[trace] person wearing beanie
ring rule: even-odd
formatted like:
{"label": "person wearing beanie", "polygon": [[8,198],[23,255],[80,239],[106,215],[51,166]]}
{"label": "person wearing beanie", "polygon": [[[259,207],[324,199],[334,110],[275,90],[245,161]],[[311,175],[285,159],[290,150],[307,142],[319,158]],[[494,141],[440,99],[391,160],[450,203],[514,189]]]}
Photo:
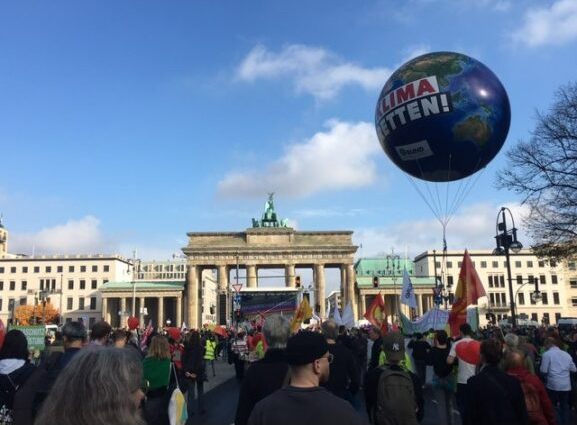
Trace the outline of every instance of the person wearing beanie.
{"label": "person wearing beanie", "polygon": [[287,376],[289,383],[257,403],[248,420],[248,425],[292,425],[296,423],[303,425],[333,425],[337,423],[344,423],[353,425],[362,424],[361,418],[348,402],[332,394],[319,384],[328,380],[330,372],[330,364],[333,358],[326,340],[321,334],[308,331],[302,331],[289,338],[285,352],[285,359],[290,367],[290,372]]}

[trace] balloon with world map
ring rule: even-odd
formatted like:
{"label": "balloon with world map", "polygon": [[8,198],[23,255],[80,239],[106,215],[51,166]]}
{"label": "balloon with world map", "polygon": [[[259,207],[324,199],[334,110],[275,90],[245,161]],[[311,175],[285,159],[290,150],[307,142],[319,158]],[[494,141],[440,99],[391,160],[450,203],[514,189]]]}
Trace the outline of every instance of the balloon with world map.
{"label": "balloon with world map", "polygon": [[390,159],[401,169],[414,177],[433,182],[448,182],[468,177],[487,165],[497,154],[506,140],[511,120],[509,99],[503,86],[494,73],[482,63],[464,54],[449,52],[436,52],[423,55],[409,61],[393,73],[384,86],[379,97],[375,114],[375,124],[380,144]]}

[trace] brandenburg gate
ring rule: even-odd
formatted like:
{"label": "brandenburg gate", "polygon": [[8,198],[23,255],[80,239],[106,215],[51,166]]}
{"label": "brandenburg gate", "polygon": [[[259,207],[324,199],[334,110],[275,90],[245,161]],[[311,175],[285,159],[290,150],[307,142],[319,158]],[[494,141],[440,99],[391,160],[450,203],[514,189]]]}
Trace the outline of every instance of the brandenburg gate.
{"label": "brandenburg gate", "polygon": [[319,316],[325,317],[325,269],[330,268],[340,269],[340,287],[344,305],[350,300],[357,320],[357,304],[355,288],[354,256],[357,250],[352,241],[352,231],[298,231],[287,226],[287,220],[277,221],[273,203],[273,193],[269,195],[261,221],[253,219],[253,227],[243,232],[188,232],[188,245],[182,249],[187,258],[187,275],[185,287],[186,306],[185,304],[186,323],[192,328],[200,328],[201,301],[201,274],[203,269],[217,269],[218,294],[217,315],[219,324],[225,324],[227,316],[227,296],[231,290],[229,279],[230,271],[238,267],[245,270],[247,288],[254,288],[258,286],[258,271],[262,269],[284,269],[284,282],[286,287],[296,287],[297,269],[313,269],[313,288]]}

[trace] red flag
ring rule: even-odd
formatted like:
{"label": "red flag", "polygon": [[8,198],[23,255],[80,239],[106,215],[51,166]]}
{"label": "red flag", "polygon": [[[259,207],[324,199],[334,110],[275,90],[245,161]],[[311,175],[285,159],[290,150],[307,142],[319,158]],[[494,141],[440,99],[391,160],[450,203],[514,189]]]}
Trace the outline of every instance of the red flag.
{"label": "red flag", "polygon": [[381,329],[386,333],[387,329],[386,324],[385,305],[381,293],[378,293],[372,302],[368,309],[364,315],[365,318],[374,326]]}
{"label": "red flag", "polygon": [[486,296],[484,288],[471,260],[467,250],[465,250],[459,277],[455,293],[455,299],[449,317],[449,323],[451,330],[451,336],[459,336],[459,327],[466,322],[467,310],[467,306],[476,304],[479,298]]}

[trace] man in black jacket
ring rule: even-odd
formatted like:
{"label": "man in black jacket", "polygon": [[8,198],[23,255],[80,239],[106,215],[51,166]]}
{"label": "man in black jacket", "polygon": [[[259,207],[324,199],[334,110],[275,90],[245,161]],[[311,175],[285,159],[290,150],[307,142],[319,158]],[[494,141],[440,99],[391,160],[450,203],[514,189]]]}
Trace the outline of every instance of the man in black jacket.
{"label": "man in black jacket", "polygon": [[284,353],[287,342],[290,335],[290,322],[286,318],[279,315],[272,315],[267,318],[263,328],[264,337],[268,347],[264,358],[253,363],[247,370],[240,391],[235,420],[235,425],[246,425],[249,417],[256,403],[277,390],[284,384],[288,377],[288,373],[289,367],[284,358]]}
{"label": "man in black jacket", "polygon": [[321,326],[323,335],[328,343],[329,351],[333,356],[333,360],[330,366],[330,375],[328,380],[321,385],[336,395],[350,402],[354,406],[356,405],[355,398],[359,388],[359,380],[358,365],[349,348],[342,343],[337,343],[338,335],[338,328],[335,321],[331,320],[323,321]]}
{"label": "man in black jacket", "polygon": [[373,342],[371,350],[371,357],[369,363],[369,370],[377,367],[379,362],[380,353],[381,353],[382,342],[381,329],[374,326],[370,328],[368,336]]}
{"label": "man in black jacket", "polygon": [[326,425],[344,424],[351,425],[362,425],[362,419],[348,402],[334,395],[319,385],[328,379],[330,372],[329,366],[333,359],[326,341],[323,336],[317,333],[308,331],[302,331],[291,337],[287,343],[285,354],[291,370],[291,380],[289,386],[285,386],[265,398],[256,404],[248,420],[248,425],[286,425],[303,424]]}
{"label": "man in black jacket", "polygon": [[482,365],[480,373],[468,379],[465,400],[465,415],[463,419],[463,425],[529,425],[529,420],[523,390],[519,381],[501,370],[498,366],[502,356],[502,348],[499,342],[490,338],[481,342],[480,353]]}

